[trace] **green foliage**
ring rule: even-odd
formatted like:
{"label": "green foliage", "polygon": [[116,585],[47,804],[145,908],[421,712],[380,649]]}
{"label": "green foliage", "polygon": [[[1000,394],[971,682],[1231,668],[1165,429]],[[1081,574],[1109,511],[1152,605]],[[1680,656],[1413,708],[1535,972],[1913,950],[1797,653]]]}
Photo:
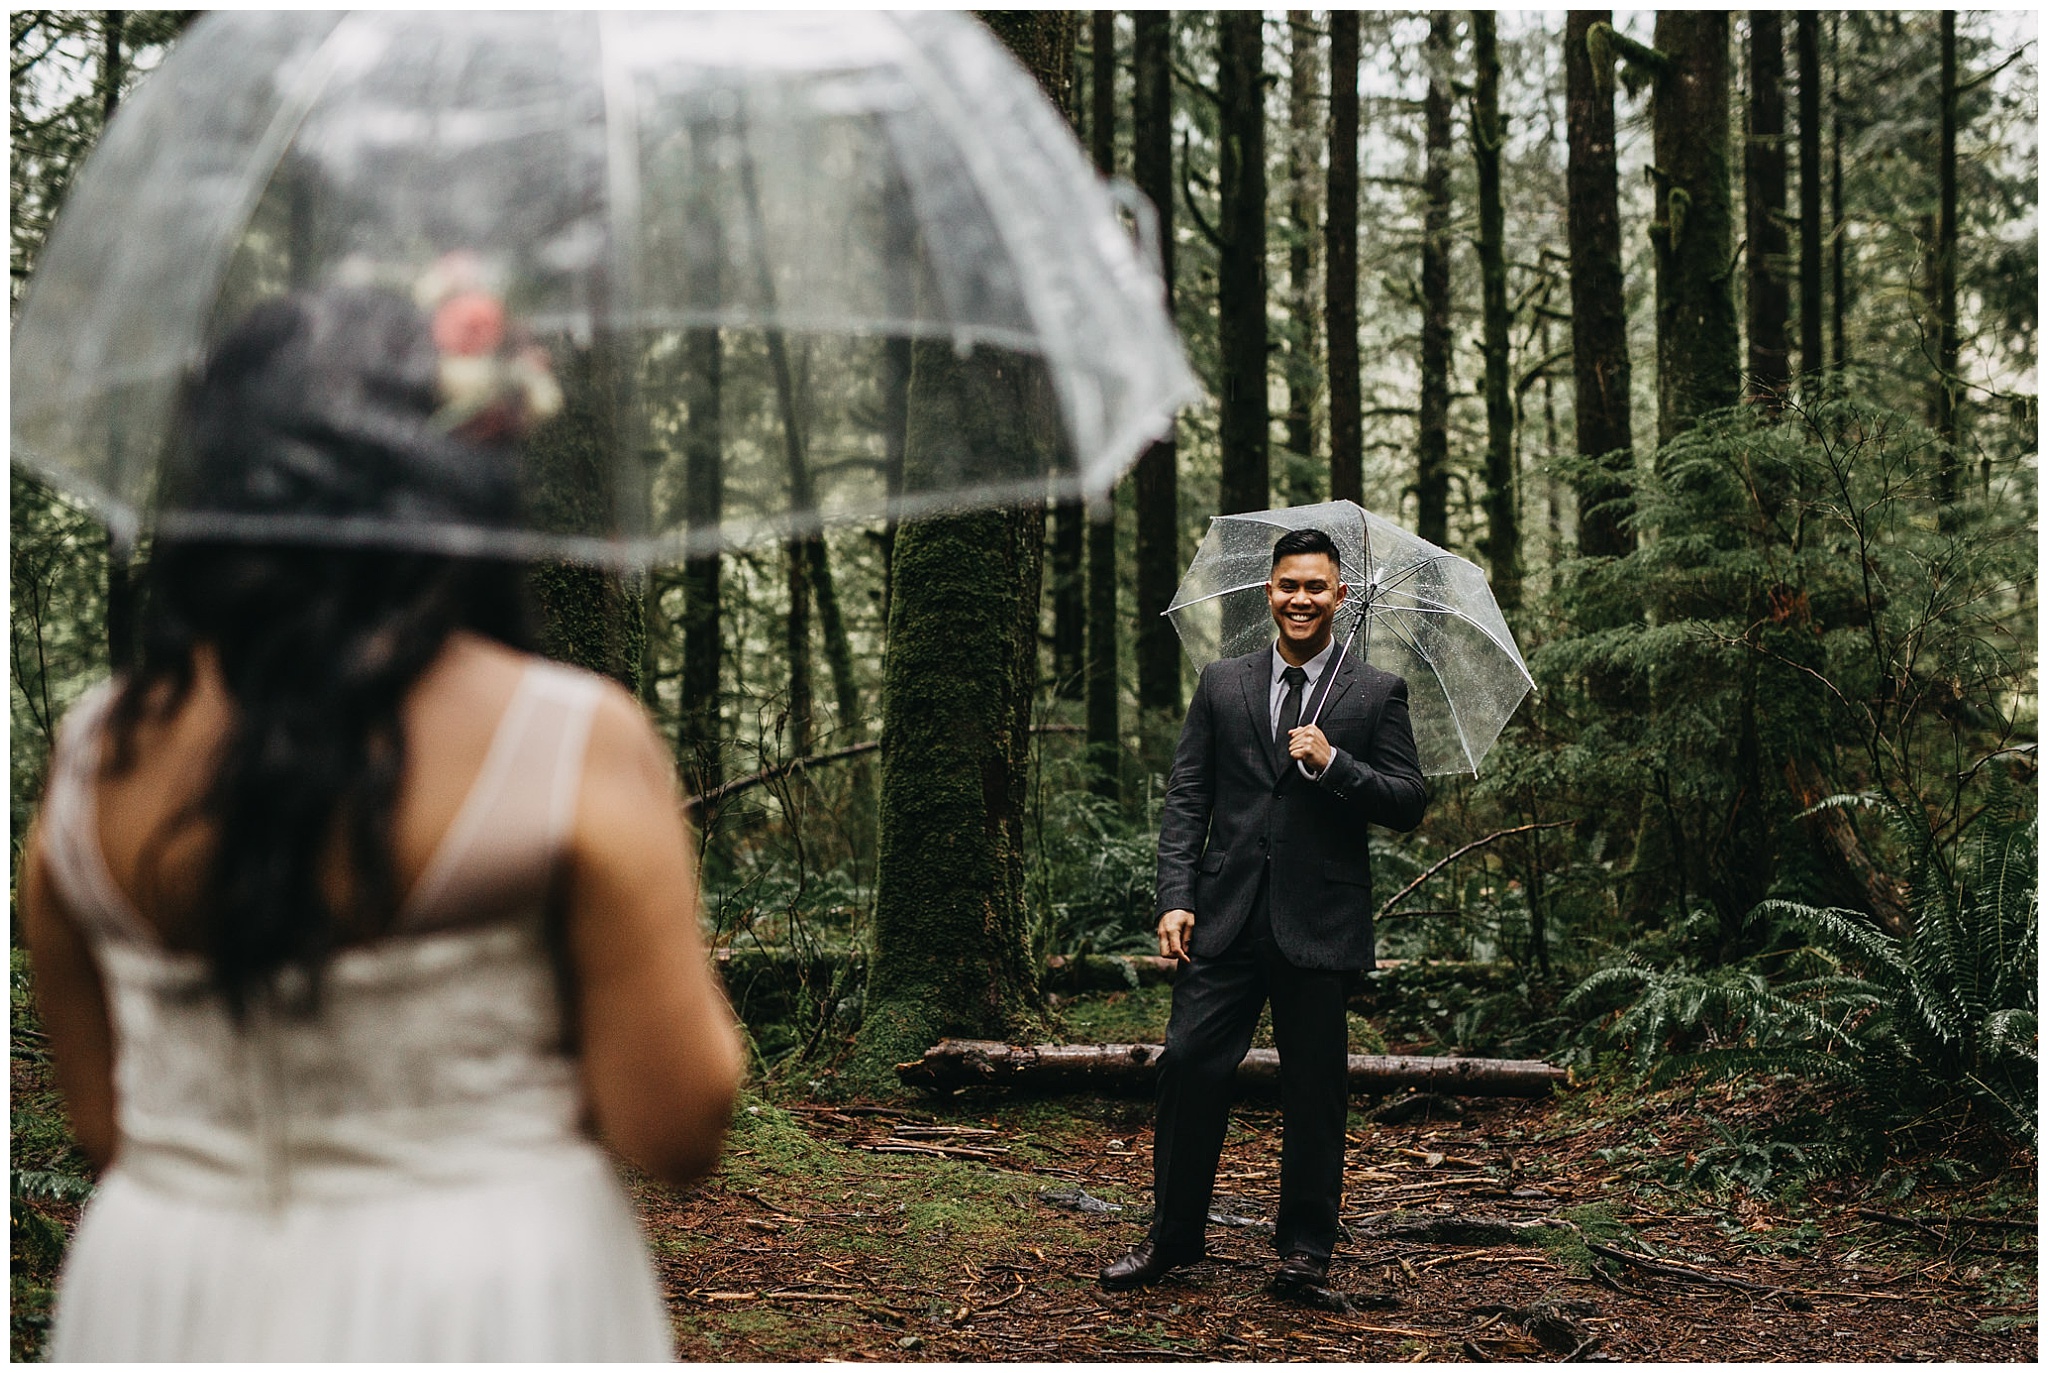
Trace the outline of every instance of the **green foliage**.
{"label": "green foliage", "polygon": [[[1912,925],[1902,936],[1888,933],[1857,912],[1784,901],[1764,902],[1757,914],[1808,943],[1763,959],[1701,971],[1618,966],[1593,974],[1566,999],[1566,1010],[1587,1012],[1625,1000],[1602,1038],[1629,1049],[1658,1082],[1694,1072],[1720,1077],[1790,1074],[1844,1090],[1877,1122],[1888,1127],[1978,1115],[1996,1129],[2030,1146],[2037,1142],[2037,831],[2028,796],[2003,788],[1955,853],[1944,856],[1919,808],[1885,803],[1896,840],[1911,856]],[[1839,1158],[1809,1158],[1783,1140],[1764,1145],[1723,1133],[1723,1145],[1700,1166],[1747,1182],[1788,1162],[1806,1168]]]}
{"label": "green foliage", "polygon": [[1037,908],[1031,944],[1040,963],[1053,954],[1140,953],[1155,952],[1153,912],[1157,855],[1157,822],[1154,813],[1133,819],[1114,801],[1081,789],[1041,790],[1031,829],[1032,848],[1026,895]]}
{"label": "green foliage", "polygon": [[2033,728],[2032,474],[2016,470],[2002,490],[1942,509],[1933,498],[1938,453],[1929,433],[1906,418],[1847,396],[1788,412],[1780,423],[1746,409],[1715,414],[1661,450],[1653,469],[1638,474],[1634,498],[1640,545],[1625,558],[1568,563],[1559,609],[1584,630],[1559,636],[1530,655],[1545,693],[1538,759],[1526,734],[1510,740],[1491,786],[1497,795],[1535,787],[1585,806],[1601,829],[1635,844],[1625,901],[1639,920],[1658,910],[1712,910],[1711,956],[1725,960],[1754,951],[1752,910],[1767,897],[1868,907],[1874,894],[1857,874],[1894,866],[1895,856],[1811,823],[1810,802],[1826,792],[1868,788],[1924,800],[1945,843],[1980,800],[2003,751]]}

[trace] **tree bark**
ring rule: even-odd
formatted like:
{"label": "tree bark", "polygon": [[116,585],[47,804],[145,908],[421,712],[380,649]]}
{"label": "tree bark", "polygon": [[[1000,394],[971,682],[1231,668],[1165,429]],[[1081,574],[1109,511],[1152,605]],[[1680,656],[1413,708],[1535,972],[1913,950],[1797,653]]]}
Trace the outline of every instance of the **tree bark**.
{"label": "tree bark", "polygon": [[1224,514],[1265,509],[1271,504],[1270,485],[1266,258],[1266,198],[1262,12],[1229,10],[1217,15],[1221,208],[1218,301],[1221,362],[1221,475],[1218,510]]}
{"label": "tree bark", "polygon": [[1956,296],[1957,204],[1956,140],[1957,136],[1957,70],[1954,10],[1940,12],[1939,142],[1937,164],[1939,207],[1935,234],[1933,275],[1936,364],[1933,411],[1933,426],[1939,447],[1937,498],[1945,507],[1958,497],[1957,419],[1959,351]]}
{"label": "tree bark", "polygon": [[1784,130],[1782,17],[1778,11],[1750,10],[1748,128],[1745,152],[1745,208],[1747,235],[1748,386],[1750,399],[1775,410],[1781,407],[1790,381],[1790,355],[1787,325],[1790,304],[1784,268],[1789,247],[1785,216],[1787,175]]}
{"label": "tree bark", "polygon": [[1053,615],[1052,665],[1054,690],[1062,699],[1081,700],[1085,694],[1085,660],[1086,610],[1085,579],[1086,515],[1080,498],[1062,497],[1054,502],[1052,512],[1052,543],[1049,576]]}
{"label": "tree bark", "polygon": [[[679,761],[687,793],[700,794],[722,785],[720,674],[722,655],[722,557],[714,553],[686,560],[683,571],[683,656],[680,687]],[[689,331],[684,341],[686,419],[684,425],[686,518],[691,529],[716,527],[723,515],[722,419],[722,339],[716,327]]]}
{"label": "tree bark", "polygon": [[1631,379],[1618,204],[1612,59],[1603,53],[1603,70],[1596,70],[1589,44],[1594,26],[1610,24],[1611,12],[1571,11],[1566,21],[1568,236],[1570,247],[1576,443],[1579,454],[1600,461],[1600,472],[1576,483],[1579,509],[1578,552],[1585,557],[1623,557],[1634,548],[1634,534],[1626,525],[1629,472],[1632,468]]}
{"label": "tree bark", "polygon": [[[1031,707],[1036,688],[1044,513],[1041,506],[906,521],[898,531],[884,678],[876,906],[865,1012],[849,1076],[877,1089],[889,1083],[889,1066],[947,1034],[1010,1035],[1029,1023],[1041,1001],[1023,901],[1024,807]],[[1036,361],[982,348],[962,358],[946,343],[914,344],[905,463],[906,491],[922,490],[931,473],[957,462],[1021,478],[1049,471],[1058,419],[1049,381]],[[986,12],[981,19],[1021,59],[1056,105],[1067,99],[1074,44],[1071,14],[1059,11]]]}
{"label": "tree bark", "polygon": [[1318,43],[1310,11],[1286,11],[1289,36],[1288,141],[1286,150],[1289,278],[1288,299],[1286,444],[1289,451],[1284,481],[1288,505],[1314,504],[1321,496],[1312,458],[1315,451],[1314,410],[1319,370],[1317,340],[1318,313],[1313,280],[1318,217],[1315,190],[1316,147],[1321,124],[1317,107],[1320,83]]}
{"label": "tree bark", "polygon": [[1420,276],[1422,304],[1417,460],[1417,532],[1423,538],[1442,547],[1448,544],[1448,505],[1449,483],[1448,424],[1451,353],[1449,251],[1451,125],[1450,120],[1450,71],[1454,17],[1450,11],[1434,12],[1424,50],[1429,82],[1424,103],[1425,145],[1424,197],[1425,204]]}
{"label": "tree bark", "polygon": [[[526,450],[535,479],[531,498],[541,523],[565,529],[601,526],[609,508],[614,471],[610,457],[614,446],[613,416],[617,413],[610,362],[600,349],[573,353],[562,369],[564,409],[530,436]],[[636,693],[646,627],[644,598],[631,592],[617,573],[587,565],[546,563],[534,566],[527,576],[536,609],[536,642],[545,655],[609,676]]]}
{"label": "tree bark", "polygon": [[[106,541],[107,574],[105,631],[110,669],[117,674],[133,665],[135,659],[136,583],[132,549],[110,534]],[[102,131],[118,108],[125,65],[123,42],[126,15],[124,11],[110,10],[101,12],[101,44],[98,79]]]}
{"label": "tree bark", "polygon": [[788,685],[787,724],[790,756],[800,757],[812,753],[814,737],[814,695],[810,627],[809,555],[804,539],[785,541],[783,550],[788,613],[785,625],[785,653]]}
{"label": "tree bark", "polygon": [[1330,10],[1330,120],[1325,255],[1326,341],[1328,365],[1331,497],[1363,503],[1361,386],[1358,341],[1357,267],[1359,103],[1358,99],[1359,17],[1357,10]]}
{"label": "tree bark", "polygon": [[1800,364],[1809,397],[1817,395],[1826,363],[1822,350],[1823,328],[1822,188],[1820,66],[1817,12],[1803,11],[1796,16],[1796,36],[1799,100],[1800,230]]}
{"label": "tree bark", "polygon": [[1846,322],[1848,294],[1845,270],[1846,234],[1844,216],[1842,161],[1842,107],[1839,92],[1840,64],[1839,26],[1840,18],[1839,13],[1831,18],[1830,104],[1831,109],[1830,222],[1831,251],[1830,255],[1832,368],[1839,373],[1847,363]]}
{"label": "tree bark", "polygon": [[1668,443],[1707,412],[1734,404],[1740,395],[1741,350],[1732,287],[1733,232],[1729,156],[1729,20],[1726,12],[1658,11],[1654,43],[1668,65],[1656,83],[1653,142],[1656,218],[1650,229],[1656,257],[1659,423],[1659,443]]}
{"label": "tree bark", "polygon": [[[983,1086],[1149,1089],[1155,1081],[1162,1044],[1054,1044],[1020,1045],[984,1040],[946,1039],[926,1050],[919,1058],[896,1065],[897,1076],[905,1085],[938,1089]],[[1349,1089],[1355,1094],[1377,1096],[1404,1090],[1450,1095],[1543,1098],[1568,1082],[1567,1070],[1540,1061],[1354,1054],[1348,1056]],[[1251,1049],[1235,1072],[1238,1089],[1278,1089],[1279,1057],[1273,1049]]]}
{"label": "tree bark", "polygon": [[[1121,740],[1118,726],[1116,507],[1114,491],[1099,509],[1090,510],[1087,537],[1086,748],[1091,793],[1114,800],[1120,797]],[[1115,27],[1113,11],[1092,12],[1092,90],[1091,151],[1098,171],[1106,178],[1115,175]]]}
{"label": "tree bark", "polygon": [[1469,11],[1475,62],[1471,133],[1476,167],[1479,229],[1478,250],[1482,280],[1482,323],[1488,439],[1484,506],[1488,525],[1485,546],[1494,596],[1505,612],[1521,606],[1523,573],[1514,449],[1514,409],[1509,380],[1510,327],[1500,167],[1505,134],[1499,99],[1500,68],[1495,16],[1492,11]]}
{"label": "tree bark", "polygon": [[[1157,720],[1175,720],[1182,708],[1179,644],[1163,613],[1170,603],[1180,576],[1177,445],[1171,436],[1147,449],[1136,466],[1136,582],[1138,699],[1141,711]],[[1151,200],[1159,219],[1160,248],[1169,316],[1174,292],[1171,70],[1171,17],[1169,12],[1142,10],[1134,12],[1133,175],[1139,190]]]}

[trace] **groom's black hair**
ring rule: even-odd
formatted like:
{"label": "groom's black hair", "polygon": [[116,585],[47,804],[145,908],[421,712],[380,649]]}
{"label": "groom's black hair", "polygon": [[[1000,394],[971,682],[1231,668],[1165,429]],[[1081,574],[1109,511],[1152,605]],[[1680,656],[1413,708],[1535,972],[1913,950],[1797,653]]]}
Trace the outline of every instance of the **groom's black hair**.
{"label": "groom's black hair", "polygon": [[1306,527],[1289,531],[1281,536],[1273,548],[1272,565],[1276,566],[1283,558],[1305,554],[1324,554],[1341,568],[1341,560],[1337,547],[1329,535],[1319,528]]}

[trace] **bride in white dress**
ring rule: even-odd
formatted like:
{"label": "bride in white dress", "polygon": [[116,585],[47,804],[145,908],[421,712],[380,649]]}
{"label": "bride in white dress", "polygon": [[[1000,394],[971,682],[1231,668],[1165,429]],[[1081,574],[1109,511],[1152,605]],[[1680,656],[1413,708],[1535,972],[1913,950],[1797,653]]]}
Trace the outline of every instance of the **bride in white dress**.
{"label": "bride in white dress", "polygon": [[[74,1238],[59,1288],[51,1355],[74,1360],[660,1360],[673,1354],[668,1319],[636,1221],[598,1136],[657,1178],[683,1183],[714,1166],[740,1071],[739,1041],[696,930],[695,874],[666,750],[636,703],[614,684],[519,652],[516,567],[432,555],[158,539],[148,576],[140,665],[72,708],[22,866],[19,898],[56,1065],[80,1146],[105,1169]],[[188,413],[188,429],[226,508],[367,510],[397,519],[493,519],[516,507],[506,452],[432,425],[436,355],[426,324],[402,298],[331,290],[266,305],[216,352]]]}

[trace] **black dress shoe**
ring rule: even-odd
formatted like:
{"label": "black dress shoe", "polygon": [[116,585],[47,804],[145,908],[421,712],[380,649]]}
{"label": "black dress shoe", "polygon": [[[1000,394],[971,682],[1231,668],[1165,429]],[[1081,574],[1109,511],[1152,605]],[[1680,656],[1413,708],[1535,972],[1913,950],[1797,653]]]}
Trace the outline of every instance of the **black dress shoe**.
{"label": "black dress shoe", "polygon": [[1327,1287],[1329,1259],[1303,1251],[1295,1251],[1282,1260],[1273,1275],[1273,1286],[1279,1291],[1292,1291],[1307,1287]]}
{"label": "black dress shoe", "polygon": [[1173,1269],[1199,1261],[1203,1254],[1162,1251],[1152,1240],[1148,1239],[1100,1271],[1100,1280],[1103,1287],[1110,1290],[1119,1290],[1156,1283]]}

